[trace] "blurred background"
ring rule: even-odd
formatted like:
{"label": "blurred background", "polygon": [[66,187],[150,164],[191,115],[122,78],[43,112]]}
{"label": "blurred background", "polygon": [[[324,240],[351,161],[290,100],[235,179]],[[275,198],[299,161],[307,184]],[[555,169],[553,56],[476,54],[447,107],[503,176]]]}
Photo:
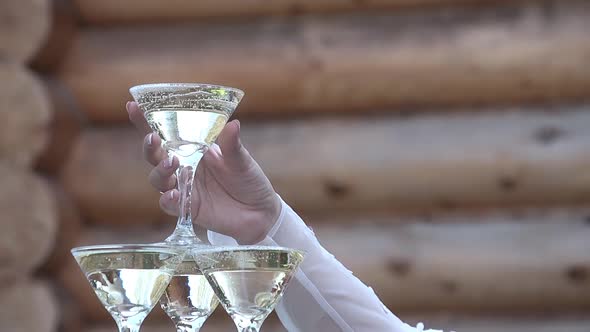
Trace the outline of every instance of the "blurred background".
{"label": "blurred background", "polygon": [[[131,85],[150,82],[207,82],[239,87],[247,93],[235,116],[242,121],[243,142],[270,177],[277,191],[311,225],[323,244],[375,291],[392,311],[409,323],[425,322],[427,327],[475,332],[590,332],[590,1],[413,0],[126,0],[1,0],[0,9],[0,331],[77,332],[115,331],[115,324],[97,300],[68,251],[76,245],[162,240],[173,228],[173,220],[159,212],[158,193],[147,184],[148,165],[141,157],[142,137],[130,127],[124,105]],[[174,330],[158,307],[149,317],[142,331],[161,332]],[[234,331],[232,323],[220,307],[202,331]],[[264,323],[263,332],[284,331],[275,316]]]}

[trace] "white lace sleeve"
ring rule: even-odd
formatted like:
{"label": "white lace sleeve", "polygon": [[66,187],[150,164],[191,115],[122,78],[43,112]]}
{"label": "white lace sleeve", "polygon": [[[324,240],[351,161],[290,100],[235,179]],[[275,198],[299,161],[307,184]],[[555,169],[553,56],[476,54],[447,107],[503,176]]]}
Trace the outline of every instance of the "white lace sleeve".
{"label": "white lace sleeve", "polygon": [[[282,200],[282,211],[274,227],[260,244],[265,245],[276,245],[300,249],[307,253],[300,269],[292,280],[276,310],[281,321],[288,331],[312,332],[317,331],[328,332],[347,331],[424,332],[422,323],[415,328],[404,323],[382,304],[372,289],[364,284],[322,247],[311,229],[307,227],[303,220]],[[227,245],[236,243],[232,238],[209,232],[210,243]]]}

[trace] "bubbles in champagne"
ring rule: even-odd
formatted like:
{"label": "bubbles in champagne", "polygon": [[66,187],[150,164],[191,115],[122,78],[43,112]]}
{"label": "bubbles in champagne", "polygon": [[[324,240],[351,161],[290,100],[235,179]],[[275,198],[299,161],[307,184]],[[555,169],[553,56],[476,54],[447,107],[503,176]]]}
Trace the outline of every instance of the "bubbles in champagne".
{"label": "bubbles in champagne", "polygon": [[90,273],[87,277],[98,298],[114,318],[121,318],[128,319],[132,317],[142,320],[151,310],[162,294],[164,290],[170,281],[172,274],[168,271],[164,271],[157,269],[107,269]]}
{"label": "bubbles in champagne", "polygon": [[100,301],[113,317],[117,321],[125,320],[132,321],[139,325],[158,301],[168,284],[181,257],[177,251],[172,249],[154,246],[98,246],[77,248],[73,250],[74,256]]}
{"label": "bubbles in champagne", "polygon": [[280,299],[295,270],[302,260],[304,256],[300,251],[284,248],[257,246],[249,246],[247,247],[234,247],[207,249],[198,251],[194,253],[197,262],[209,280],[220,301],[226,310],[232,317],[236,323],[241,320],[262,321],[274,308]]}
{"label": "bubbles in champagne", "polygon": [[159,135],[162,140],[163,148],[180,159],[181,164],[189,164],[196,165],[211,144],[213,144],[222,130],[228,118],[226,114],[207,111],[200,111],[180,109],[161,109],[146,113],[146,120],[153,130]]}
{"label": "bubbles in champagne", "polygon": [[213,288],[218,290],[218,294],[222,294],[219,299],[230,315],[239,315],[250,319],[257,318],[264,318],[273,310],[281,296],[288,281],[290,276],[289,271],[284,269],[237,269],[235,270],[224,270],[211,272],[209,275],[212,282]]}

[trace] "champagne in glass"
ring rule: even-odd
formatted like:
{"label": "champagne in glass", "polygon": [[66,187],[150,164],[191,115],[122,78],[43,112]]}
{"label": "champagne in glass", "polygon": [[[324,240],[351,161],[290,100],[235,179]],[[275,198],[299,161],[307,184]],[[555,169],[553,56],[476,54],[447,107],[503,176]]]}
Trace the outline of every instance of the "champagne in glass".
{"label": "champagne in glass", "polygon": [[[151,128],[162,139],[162,145],[170,158],[175,157],[179,160],[179,167],[176,173],[178,189],[180,193],[180,211],[176,229],[164,242],[170,245],[186,247],[205,247],[204,243],[196,236],[193,226],[191,212],[191,194],[194,175],[199,162],[207,150],[214,142],[244,95],[242,91],[232,88],[206,84],[164,83],[160,84],[148,84],[131,87],[130,92],[138,104]],[[187,259],[180,265],[161,300],[161,306],[175,324],[178,331],[197,331],[217,306],[218,302],[214,293],[193,259]]]}
{"label": "champagne in glass", "polygon": [[172,279],[165,292],[160,300],[161,307],[175,324],[178,332],[186,332],[199,331],[206,320],[216,308],[219,302],[209,283],[205,277],[201,272],[193,260],[185,260],[178,266]]}
{"label": "champagne in glass", "polygon": [[244,95],[242,91],[234,88],[205,84],[173,83],[157,83],[134,86],[129,90],[138,105],[151,128],[162,139],[162,145],[170,158],[177,157],[180,165],[176,172],[177,183],[180,194],[180,209],[176,230],[164,241],[170,244],[187,246],[204,245],[203,241],[196,237],[192,221],[190,199],[195,170],[204,154],[217,138]]}
{"label": "champagne in glass", "polygon": [[304,255],[301,251],[279,247],[249,246],[232,247],[222,247],[206,250],[195,251],[194,256],[197,263],[211,284],[222,305],[231,317],[239,332],[257,332],[267,317],[275,308],[297,268],[303,259]]}
{"label": "champagne in glass", "polygon": [[147,245],[106,245],[104,246],[94,246],[80,247],[72,249],[72,253],[100,301],[116,322],[120,332],[138,332],[141,324],[163,294],[171,279],[177,266],[184,256],[179,251],[167,246]]}

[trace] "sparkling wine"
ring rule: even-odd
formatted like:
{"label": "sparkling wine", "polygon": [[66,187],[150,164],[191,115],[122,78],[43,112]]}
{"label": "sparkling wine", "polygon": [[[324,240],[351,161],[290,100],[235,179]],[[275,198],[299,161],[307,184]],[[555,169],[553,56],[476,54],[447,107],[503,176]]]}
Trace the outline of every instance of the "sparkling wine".
{"label": "sparkling wine", "polygon": [[222,130],[228,118],[228,114],[220,112],[189,109],[158,109],[146,113],[145,116],[148,123],[151,127],[161,138],[163,142],[163,148],[179,158],[182,164],[195,164],[201,159],[203,154],[206,150],[216,139]]}
{"label": "sparkling wine", "polygon": [[217,288],[218,293],[223,295],[220,299],[224,305],[228,313],[232,316],[237,314],[247,319],[254,319],[258,317],[266,317],[274,308],[279,300],[285,286],[288,281],[288,270],[282,269],[265,269],[261,270],[247,269],[240,269],[236,270],[211,272],[210,276],[213,281],[213,287]]}
{"label": "sparkling wine", "polygon": [[243,250],[238,247],[231,250],[215,249],[196,254],[196,260],[205,273],[224,308],[232,317],[238,326],[245,326],[255,321],[262,322],[274,308],[280,299],[295,269],[304,257],[300,251],[281,248],[261,247],[251,247]]}
{"label": "sparkling wine", "polygon": [[108,311],[114,316],[119,316],[122,318],[129,318],[135,316],[140,316],[145,317],[151,310],[170,281],[172,274],[156,269],[115,269],[99,271],[89,274],[87,277],[96,294]]}
{"label": "sparkling wine", "polygon": [[81,268],[85,273],[89,283],[104,306],[117,321],[123,320],[128,321],[132,320],[140,324],[158,301],[172,278],[176,264],[172,261],[179,259],[175,253],[137,250],[132,252],[120,251],[95,251],[80,255],[76,257]]}
{"label": "sparkling wine", "polygon": [[198,268],[194,260],[182,262],[178,267],[160,302],[162,308],[176,325],[178,331],[198,331],[217,306],[219,302],[208,281]]}

